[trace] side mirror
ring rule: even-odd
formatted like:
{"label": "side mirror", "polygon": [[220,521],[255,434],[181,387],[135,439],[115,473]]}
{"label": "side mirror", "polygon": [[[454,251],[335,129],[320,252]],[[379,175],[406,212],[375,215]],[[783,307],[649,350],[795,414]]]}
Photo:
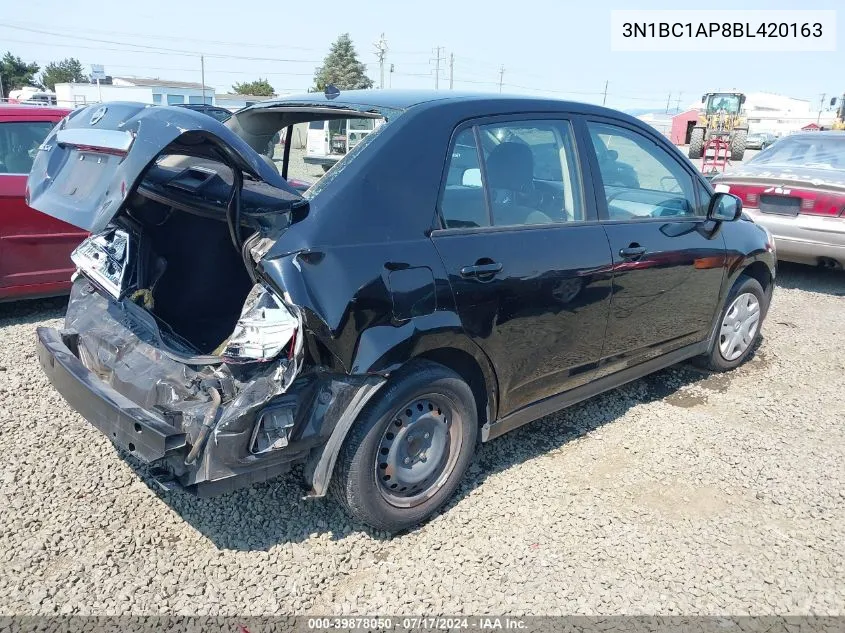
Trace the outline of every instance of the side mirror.
{"label": "side mirror", "polygon": [[608,159],[612,161],[614,161],[618,160],[618,152],[615,150],[610,149],[612,150],[608,150]]}
{"label": "side mirror", "polygon": [[476,187],[480,188],[482,186],[481,173],[480,168],[471,168],[464,171],[462,178],[462,186]]}
{"label": "side mirror", "polygon": [[832,97],[829,103],[830,108],[836,105],[837,99],[836,97]]}
{"label": "side mirror", "polygon": [[702,95],[701,99],[701,103],[704,103],[706,100],[706,95]]}
{"label": "side mirror", "polygon": [[740,104],[744,104],[746,100],[746,95],[741,95],[740,98]]}
{"label": "side mirror", "polygon": [[707,215],[708,220],[723,222],[728,221],[734,221],[740,218],[742,211],[742,204],[741,199],[732,194],[723,192],[716,192],[711,199]]}

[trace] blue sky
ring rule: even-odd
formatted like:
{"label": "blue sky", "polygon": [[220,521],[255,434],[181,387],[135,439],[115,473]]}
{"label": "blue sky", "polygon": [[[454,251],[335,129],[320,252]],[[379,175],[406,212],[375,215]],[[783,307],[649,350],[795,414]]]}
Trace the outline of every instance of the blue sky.
{"label": "blue sky", "polygon": [[[384,31],[388,44],[387,63],[394,63],[393,88],[434,88],[434,47],[443,46],[443,56],[455,53],[455,88],[498,91],[499,67],[504,65],[505,92],[548,93],[575,100],[601,102],[605,81],[609,82],[607,106],[664,110],[670,93],[673,109],[680,98],[681,107],[697,102],[702,92],[727,88],[772,92],[819,101],[821,93],[838,96],[845,92],[842,43],[836,53],[615,53],[610,51],[610,10],[615,9],[669,9],[683,6],[673,2],[536,0],[471,2],[432,0],[422,3],[371,1],[355,5],[337,0],[304,3],[218,0],[179,2],[175,0],[145,0],[130,4],[92,0],[29,0],[0,2],[0,49],[43,64],[72,55],[85,64],[101,63],[110,75],[130,75],[200,81],[199,53],[206,53],[206,81],[220,92],[229,90],[232,83],[266,76],[279,93],[309,88],[314,71],[339,33],[349,32],[372,78],[379,79],[373,44]],[[841,0],[816,0],[805,5],[779,0],[728,2],[719,0],[691,8],[724,9],[837,9]],[[440,88],[448,88],[448,61],[441,62]],[[842,33],[844,9],[837,16],[837,32]]]}

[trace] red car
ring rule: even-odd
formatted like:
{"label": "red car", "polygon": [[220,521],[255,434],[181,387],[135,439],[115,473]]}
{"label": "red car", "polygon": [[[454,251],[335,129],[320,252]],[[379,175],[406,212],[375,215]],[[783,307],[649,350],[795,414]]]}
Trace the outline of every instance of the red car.
{"label": "red car", "polygon": [[54,107],[18,105],[0,105],[0,301],[65,294],[70,290],[70,278],[75,269],[70,259],[70,252],[88,235],[77,228],[28,207],[25,202],[26,183],[35,153],[50,131],[71,110]]}

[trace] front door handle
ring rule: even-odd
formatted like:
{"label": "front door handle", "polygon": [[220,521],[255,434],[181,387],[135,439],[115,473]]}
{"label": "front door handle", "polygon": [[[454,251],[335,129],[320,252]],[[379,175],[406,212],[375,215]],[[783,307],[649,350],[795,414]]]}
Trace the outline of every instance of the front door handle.
{"label": "front door handle", "polygon": [[462,277],[475,277],[492,276],[502,270],[504,264],[496,262],[489,263],[477,264],[469,266],[465,266],[460,269],[460,273]]}
{"label": "front door handle", "polygon": [[647,249],[637,244],[632,244],[628,246],[630,247],[620,249],[619,254],[623,259],[635,259],[640,257],[645,254]]}

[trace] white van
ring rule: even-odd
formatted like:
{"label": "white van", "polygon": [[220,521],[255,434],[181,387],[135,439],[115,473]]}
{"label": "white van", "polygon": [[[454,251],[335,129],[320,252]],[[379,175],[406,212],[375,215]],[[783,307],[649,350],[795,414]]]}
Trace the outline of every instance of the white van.
{"label": "white van", "polygon": [[308,130],[304,160],[306,164],[320,165],[326,171],[352,149],[367,135],[384,123],[384,119],[355,118],[357,119],[312,121],[309,125]]}

